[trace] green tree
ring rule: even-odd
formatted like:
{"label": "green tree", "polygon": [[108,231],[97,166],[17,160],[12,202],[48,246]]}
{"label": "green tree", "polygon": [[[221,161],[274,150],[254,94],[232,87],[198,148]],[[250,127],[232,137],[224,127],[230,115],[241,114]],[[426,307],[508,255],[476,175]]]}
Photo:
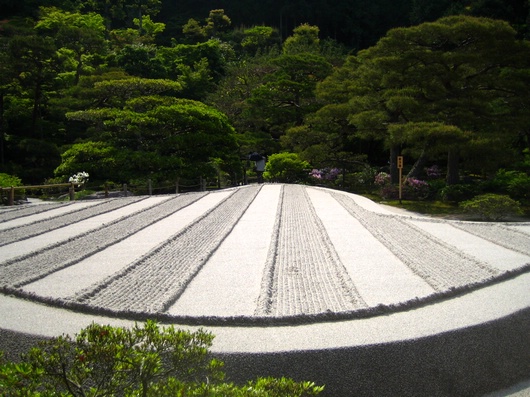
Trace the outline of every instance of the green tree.
{"label": "green tree", "polygon": [[200,24],[195,18],[190,18],[186,24],[182,27],[182,31],[184,35],[190,44],[194,44],[206,41],[208,37],[204,27],[200,25]]}
{"label": "green tree", "polygon": [[85,14],[66,12],[54,7],[41,7],[41,17],[35,26],[35,29],[39,34],[48,36],[54,39],[55,44],[59,50],[64,49],[62,53],[66,55],[70,53],[74,61],[74,76],[73,85],[78,84],[80,76],[85,69],[89,66],[96,65],[98,61],[101,62],[101,57],[105,54],[106,46],[104,19],[98,14],[93,13]]}
{"label": "green tree", "polygon": [[262,118],[264,123],[263,127],[276,139],[283,135],[287,129],[293,126],[301,125],[306,115],[318,109],[320,105],[315,96],[316,85],[331,73],[332,67],[323,57],[309,53],[302,53],[294,55],[285,54],[271,60],[270,63],[274,68],[271,73],[265,76],[263,84],[254,89],[247,102],[250,106],[248,110],[253,116]]}
{"label": "green tree", "polygon": [[86,122],[93,126],[92,136],[97,140],[104,142],[124,153],[134,153],[124,170],[137,177],[149,176],[157,180],[173,179],[180,176],[195,177],[203,176],[208,177],[217,173],[211,159],[218,158],[230,164],[234,164],[233,157],[238,157],[233,128],[222,113],[200,102],[184,99],[178,99],[171,95],[166,95],[178,91],[180,87],[178,83],[165,80],[136,79],[96,82],[96,87],[100,92],[101,102],[108,106],[68,113],[68,119]]}
{"label": "green tree", "polygon": [[316,26],[312,26],[308,24],[303,24],[293,29],[293,35],[286,39],[283,45],[283,50],[284,54],[316,53],[315,54],[320,52],[319,28]]}
{"label": "green tree", "polygon": [[194,44],[179,44],[172,47],[159,47],[157,53],[156,58],[167,71],[169,78],[179,81],[183,87],[181,96],[192,99],[203,100],[208,93],[213,91],[217,82],[221,79],[225,72],[226,60],[219,40],[208,40],[207,42]]}
{"label": "green tree", "polygon": [[266,51],[270,48],[280,45],[281,39],[279,35],[279,31],[269,26],[254,26],[254,27],[243,30],[243,37],[241,41],[241,46],[244,52],[252,56],[256,55],[258,51]]}
{"label": "green tree", "polygon": [[225,14],[224,9],[215,9],[210,11],[208,18],[206,20],[205,32],[207,36],[212,37],[218,37],[226,32],[231,25],[231,21],[229,17]]}
{"label": "green tree", "polygon": [[[483,146],[496,150],[496,159],[501,162],[514,138],[513,126],[521,121],[517,112],[509,105],[516,98],[527,98],[526,94],[514,82],[515,71],[528,69],[528,43],[517,40],[514,31],[507,23],[488,19],[459,16],[444,18],[432,23],[425,23],[416,27],[393,29],[373,47],[361,52],[351,59],[320,88],[321,96],[336,103],[347,103],[350,108],[348,120],[358,135],[384,140],[392,149],[390,158],[392,175],[396,175],[395,159],[399,145],[406,144],[419,156],[428,155],[435,145],[437,150],[445,149],[447,156],[447,183],[452,184],[458,182],[460,159],[469,148]],[[446,126],[444,134],[440,135],[440,122]],[[500,163],[489,163],[490,168]]]}

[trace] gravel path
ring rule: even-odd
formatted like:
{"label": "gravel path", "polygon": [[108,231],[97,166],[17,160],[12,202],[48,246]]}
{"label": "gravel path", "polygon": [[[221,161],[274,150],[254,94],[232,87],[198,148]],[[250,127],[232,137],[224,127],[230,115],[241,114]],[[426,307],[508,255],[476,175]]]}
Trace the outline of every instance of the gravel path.
{"label": "gravel path", "polygon": [[287,185],[267,184],[213,192],[142,198],[122,198],[128,205],[59,228],[61,216],[78,209],[99,206],[99,202],[78,202],[48,207],[45,212],[22,209],[0,211],[0,231],[49,221],[49,230],[31,238],[21,234],[15,241],[0,248],[0,348],[20,349],[28,338],[74,333],[93,322],[127,326],[151,316],[190,330],[207,327],[216,337],[211,351],[225,362],[230,381],[266,376],[288,376],[326,384],[325,396],[348,395],[371,396],[478,396],[530,377],[530,293],[530,223],[486,223],[451,221],[397,214],[361,196],[326,189]]}
{"label": "gravel path", "polygon": [[[8,222],[14,219],[18,219],[19,220],[27,216],[33,216],[51,211],[57,211],[62,212],[71,210],[70,205],[75,204],[75,207],[80,207],[78,202],[69,201],[71,202],[57,203],[47,203],[40,205],[24,205],[13,207],[6,207],[0,208],[0,227],[4,227],[4,223]],[[85,205],[92,205],[97,204],[94,202],[86,202]]]}
{"label": "gravel path", "polygon": [[[528,263],[529,256],[519,252],[524,249],[524,245],[530,246],[530,241],[527,237],[525,242],[519,239],[520,246],[512,249],[505,247],[497,241],[482,238],[475,233],[471,234],[465,230],[468,228],[463,224],[431,222],[422,220],[420,221],[408,221],[411,223],[439,239],[476,258],[480,261],[486,263],[493,268],[503,271],[507,271],[514,270]],[[503,238],[502,232],[507,229],[503,227],[497,235],[499,238]],[[496,229],[491,224],[490,229]]]}
{"label": "gravel path", "polygon": [[[20,257],[31,255],[35,252],[48,249],[55,245],[65,241],[70,240],[76,236],[83,235],[122,218],[124,218],[135,212],[140,211],[152,206],[156,206],[159,202],[167,199],[167,197],[151,197],[144,200],[138,200],[134,198],[135,202],[112,211],[77,222],[67,227],[51,230],[52,231],[30,238],[19,241],[0,247],[0,264],[14,259]],[[23,218],[29,223],[33,218]],[[133,198],[122,198],[126,202]],[[84,202],[79,204],[84,207]]]}
{"label": "gravel path", "polygon": [[436,291],[423,279],[416,274],[407,266],[382,243],[378,240],[363,226],[359,220],[351,216],[347,210],[335,200],[328,191],[319,189],[308,189],[308,193],[341,260],[345,265],[359,292],[368,305],[372,307],[381,304],[393,304],[415,298],[421,298],[432,294]]}

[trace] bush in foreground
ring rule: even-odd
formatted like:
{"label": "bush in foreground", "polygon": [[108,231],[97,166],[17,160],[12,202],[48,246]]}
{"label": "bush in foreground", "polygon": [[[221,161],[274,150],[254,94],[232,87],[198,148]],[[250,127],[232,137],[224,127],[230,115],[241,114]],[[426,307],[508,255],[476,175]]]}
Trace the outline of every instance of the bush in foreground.
{"label": "bush in foreground", "polygon": [[484,195],[479,195],[470,200],[465,201],[459,204],[465,212],[480,216],[483,220],[492,221],[500,220],[510,215],[517,215],[522,213],[519,203],[506,195],[490,194],[482,194]]}
{"label": "bush in foreground", "polygon": [[75,339],[68,336],[63,336],[42,342],[22,357],[22,361],[17,363],[0,360],[0,396],[38,396],[42,397],[63,396],[158,396],[239,396],[277,397],[284,396],[311,396],[319,394],[323,389],[311,382],[296,382],[290,379],[259,378],[242,386],[224,382],[223,363],[210,357],[209,349],[213,340],[213,335],[202,330],[192,332],[177,330],[172,326],[161,328],[154,321],[147,321],[143,327],[122,328],[93,324],[80,332]]}

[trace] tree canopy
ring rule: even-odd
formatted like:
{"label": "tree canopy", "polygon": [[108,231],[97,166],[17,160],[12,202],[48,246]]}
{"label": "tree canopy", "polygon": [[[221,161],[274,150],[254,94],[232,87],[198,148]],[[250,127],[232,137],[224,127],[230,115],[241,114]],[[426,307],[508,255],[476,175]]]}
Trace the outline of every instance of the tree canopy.
{"label": "tree canopy", "polygon": [[230,183],[239,183],[247,153],[256,152],[266,156],[289,151],[316,169],[340,169],[342,188],[353,175],[373,168],[388,172],[397,183],[396,156],[405,156],[408,177],[423,177],[426,165],[438,165],[451,185],[467,174],[489,177],[501,167],[527,173],[525,151],[530,151],[529,82],[527,27],[528,3],[524,1],[469,0],[460,2],[423,0],[377,1],[273,0],[260,3],[244,1],[219,2],[213,10],[201,2],[154,0],[86,1],[64,0],[16,3],[1,9],[5,17],[0,26],[0,171],[20,177],[26,183],[40,183],[51,177],[65,178],[89,158],[101,159],[91,172],[91,181],[114,179],[125,182],[138,178],[171,179],[194,172],[196,177],[223,174]]}

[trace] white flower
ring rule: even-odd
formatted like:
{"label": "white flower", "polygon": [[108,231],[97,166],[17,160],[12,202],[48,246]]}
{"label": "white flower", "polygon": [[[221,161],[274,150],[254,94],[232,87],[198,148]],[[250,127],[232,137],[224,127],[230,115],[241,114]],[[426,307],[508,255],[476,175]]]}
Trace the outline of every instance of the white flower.
{"label": "white flower", "polygon": [[89,174],[87,172],[83,171],[84,172],[79,172],[70,177],[69,180],[70,183],[80,184],[85,183],[88,181]]}

